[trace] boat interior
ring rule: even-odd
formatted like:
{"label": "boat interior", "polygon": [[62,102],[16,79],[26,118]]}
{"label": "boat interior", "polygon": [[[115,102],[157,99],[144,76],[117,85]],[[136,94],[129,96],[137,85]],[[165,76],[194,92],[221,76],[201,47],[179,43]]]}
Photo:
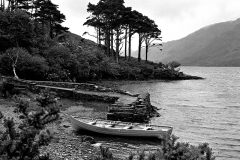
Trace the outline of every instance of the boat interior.
{"label": "boat interior", "polygon": [[106,128],[118,129],[135,130],[154,130],[152,131],[161,130],[159,129],[163,130],[167,128],[167,129],[171,129],[171,127],[167,126],[158,126],[146,124],[137,123],[133,123],[118,121],[105,120],[99,119],[80,118],[76,118],[79,120],[90,125]]}

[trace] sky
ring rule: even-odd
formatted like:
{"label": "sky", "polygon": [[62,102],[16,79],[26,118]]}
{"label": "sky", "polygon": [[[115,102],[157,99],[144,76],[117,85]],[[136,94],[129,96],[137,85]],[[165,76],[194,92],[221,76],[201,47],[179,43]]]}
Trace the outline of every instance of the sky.
{"label": "sky", "polygon": [[[155,21],[159,28],[162,32],[162,37],[163,42],[165,42],[180,39],[194,32],[203,27],[216,23],[228,21],[233,21],[240,17],[240,0],[125,0],[125,7],[132,7],[132,9],[142,13],[142,14],[147,16],[151,19]],[[63,26],[69,27],[71,32],[77,34],[81,36],[86,31],[94,35],[94,31],[92,27],[83,26],[83,24],[90,15],[87,11],[87,6],[89,2],[93,4],[97,4],[100,0],[52,0],[53,3],[59,5],[59,10],[66,16],[66,20],[63,24]],[[133,41],[133,50],[137,50],[137,34]],[[85,35],[84,38],[90,39],[95,41],[95,38],[90,36]]]}

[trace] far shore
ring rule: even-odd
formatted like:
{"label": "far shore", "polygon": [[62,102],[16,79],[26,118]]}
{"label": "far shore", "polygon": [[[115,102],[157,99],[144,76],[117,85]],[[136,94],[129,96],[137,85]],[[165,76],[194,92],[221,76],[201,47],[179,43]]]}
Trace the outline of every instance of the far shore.
{"label": "far shore", "polygon": [[[178,80],[162,80],[154,79],[151,79],[147,80],[110,80],[94,81],[88,83],[93,83],[98,85],[108,87],[108,88],[119,89],[121,88],[121,86],[130,84],[134,84],[149,83],[167,82],[174,81],[180,81]],[[205,78],[199,77],[199,79],[192,79],[195,80],[202,80]],[[191,80],[190,78],[189,80]]]}

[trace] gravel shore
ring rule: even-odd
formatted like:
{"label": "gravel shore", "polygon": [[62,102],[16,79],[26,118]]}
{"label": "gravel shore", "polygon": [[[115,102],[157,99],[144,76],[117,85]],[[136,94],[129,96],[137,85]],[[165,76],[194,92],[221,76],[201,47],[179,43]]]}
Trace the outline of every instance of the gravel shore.
{"label": "gravel shore", "polygon": [[[154,140],[155,141],[150,140],[129,138],[120,137],[114,136],[110,136],[84,132],[77,132],[72,129],[68,115],[69,114],[76,116],[82,116],[96,118],[101,118],[105,117],[106,110],[107,108],[107,104],[101,104],[96,108],[94,103],[85,105],[87,102],[81,102],[71,101],[67,99],[61,99],[58,103],[62,106],[61,109],[60,118],[57,122],[46,125],[46,129],[50,130],[54,137],[49,145],[41,148],[41,153],[49,153],[50,157],[54,160],[87,160],[94,159],[94,157],[100,156],[100,150],[99,146],[106,148],[108,147],[113,155],[114,159],[119,160],[127,159],[130,154],[133,153],[141,152],[142,150],[155,151],[160,147],[158,141]],[[0,99],[0,109],[5,117],[12,117],[17,124],[20,123],[19,119],[17,114],[13,113],[15,102],[11,100]],[[2,127],[0,123],[0,129],[3,129],[3,125]]]}

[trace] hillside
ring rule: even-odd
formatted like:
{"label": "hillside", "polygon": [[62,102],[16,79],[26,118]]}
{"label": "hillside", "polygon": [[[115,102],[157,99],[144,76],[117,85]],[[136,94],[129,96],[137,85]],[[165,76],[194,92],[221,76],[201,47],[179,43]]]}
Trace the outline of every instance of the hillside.
{"label": "hillside", "polygon": [[[219,23],[207,26],[181,39],[164,43],[163,44],[163,52],[156,48],[151,48],[149,55],[149,60],[159,61],[164,62],[169,62],[174,60],[179,62],[183,65],[188,66],[240,66],[240,19],[236,19],[238,20]],[[144,55],[145,51],[143,51],[142,54],[143,55],[142,59],[146,58]]]}

